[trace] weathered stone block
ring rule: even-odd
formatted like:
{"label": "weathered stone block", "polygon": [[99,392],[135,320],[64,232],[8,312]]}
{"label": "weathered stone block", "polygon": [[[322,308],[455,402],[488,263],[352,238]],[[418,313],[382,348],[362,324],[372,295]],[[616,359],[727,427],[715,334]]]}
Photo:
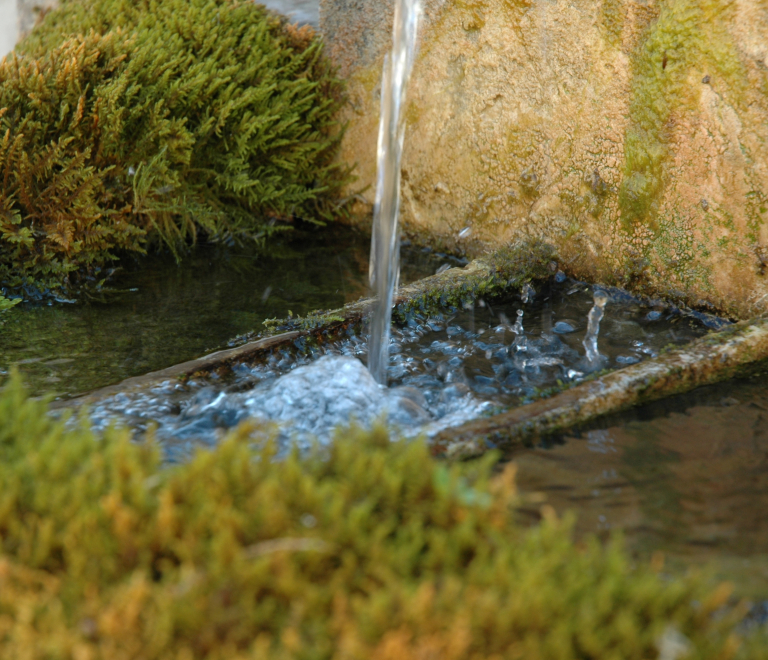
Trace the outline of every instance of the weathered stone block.
{"label": "weathered stone block", "polygon": [[[499,244],[524,238],[542,238],[557,245],[562,261],[575,276],[636,287],[743,317],[765,309],[768,296],[768,8],[767,0],[602,0],[426,0],[421,45],[410,88],[403,170],[403,220],[406,231],[474,255]],[[392,0],[321,0],[321,25],[331,53],[351,85],[345,119],[349,121],[342,158],[359,163],[356,190],[374,182],[381,62],[390,40]],[[363,195],[369,205],[375,193],[372,186]]]}
{"label": "weathered stone block", "polygon": [[16,0],[0,0],[0,59],[12,50],[16,42],[18,29],[17,12]]}
{"label": "weathered stone block", "polygon": [[34,26],[37,20],[46,12],[58,6],[58,0],[17,0],[19,27],[19,37],[23,36],[29,32]]}

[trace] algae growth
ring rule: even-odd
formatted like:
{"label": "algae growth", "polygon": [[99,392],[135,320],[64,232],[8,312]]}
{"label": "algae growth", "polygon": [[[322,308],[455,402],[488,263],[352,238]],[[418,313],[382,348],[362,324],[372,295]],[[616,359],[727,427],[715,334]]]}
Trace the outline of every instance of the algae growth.
{"label": "algae growth", "polygon": [[[713,591],[695,578],[663,579],[656,564],[632,563],[616,539],[605,547],[590,539],[576,545],[571,539],[571,522],[558,520],[547,509],[541,526],[527,530],[515,523],[516,494],[512,467],[494,474],[492,456],[473,464],[449,465],[431,460],[425,443],[393,441],[385,431],[341,430],[326,454],[275,461],[270,442],[254,448],[254,427],[242,426],[215,450],[199,452],[189,464],[162,468],[156,446],[131,443],[126,432],[112,429],[99,438],[81,424],[71,428],[47,415],[44,403],[29,399],[14,376],[0,395],[0,549],[0,655],[7,657],[82,658],[118,660],[130,658],[398,658],[654,658],[665,637],[681,638],[699,658],[738,658],[737,611],[722,612],[731,590],[725,585]],[[757,640],[747,639],[741,657],[760,657]]]}
{"label": "algae growth", "polygon": [[164,244],[177,254],[200,234],[216,240],[263,240],[296,218],[320,224],[339,213],[339,191],[348,180],[349,168],[334,161],[342,131],[333,118],[342,101],[342,86],[323,53],[322,42],[308,29],[296,30],[254,3],[235,0],[176,0],[165,2],[114,0],[70,0],[51,13],[0,66],[0,281],[5,287],[72,288],[104,279],[106,266],[123,252],[142,252],[155,244]]}
{"label": "algae growth", "polygon": [[721,76],[726,85],[737,85],[743,77],[737,54],[723,25],[729,20],[734,8],[717,0],[703,3],[683,0],[660,3],[658,16],[649,28],[635,57],[630,108],[631,123],[626,135],[624,180],[619,193],[619,200],[624,226],[628,228],[638,222],[643,222],[656,229],[659,210],[659,199],[668,177],[665,168],[670,157],[670,133],[673,128],[673,112],[696,105],[698,88],[690,86],[691,74],[695,69],[697,81],[708,71]]}

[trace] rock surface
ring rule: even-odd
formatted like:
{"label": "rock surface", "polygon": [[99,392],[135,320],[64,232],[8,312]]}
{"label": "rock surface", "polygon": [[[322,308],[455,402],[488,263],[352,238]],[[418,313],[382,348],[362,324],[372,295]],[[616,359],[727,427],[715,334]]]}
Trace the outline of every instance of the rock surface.
{"label": "rock surface", "polygon": [[[410,88],[403,170],[403,225],[408,234],[473,255],[507,242],[542,238],[557,246],[563,267],[577,277],[628,286],[744,318],[768,308],[768,1],[764,0],[570,0],[426,0],[421,45]],[[389,43],[393,0],[320,0],[320,25],[332,55],[349,82],[348,129],[341,158],[359,164],[355,192],[374,182],[381,62]],[[375,190],[367,188],[357,209],[361,222],[367,222]]]}

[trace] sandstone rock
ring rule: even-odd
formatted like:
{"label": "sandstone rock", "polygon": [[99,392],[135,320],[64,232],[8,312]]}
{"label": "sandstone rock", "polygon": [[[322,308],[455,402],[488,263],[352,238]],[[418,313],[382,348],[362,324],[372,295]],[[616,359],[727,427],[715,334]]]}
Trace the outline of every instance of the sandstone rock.
{"label": "sandstone rock", "polygon": [[[472,255],[511,241],[542,237],[557,246],[563,266],[576,276],[629,286],[744,318],[768,307],[768,0],[748,0],[426,0],[421,45],[410,88],[403,170],[403,224],[407,233]],[[393,0],[321,0],[321,24],[330,52],[349,81],[348,128],[341,158],[358,163],[357,191],[374,182],[381,62],[389,42]],[[374,192],[370,187],[358,207],[360,222],[367,222]]]}

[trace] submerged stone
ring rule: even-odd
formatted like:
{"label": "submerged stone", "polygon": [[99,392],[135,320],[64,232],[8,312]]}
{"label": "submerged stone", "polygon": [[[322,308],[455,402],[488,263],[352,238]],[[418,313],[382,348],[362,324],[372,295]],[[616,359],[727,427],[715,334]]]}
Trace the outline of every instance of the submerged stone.
{"label": "submerged stone", "polygon": [[[283,348],[273,352],[263,364],[249,367],[235,363],[229,376],[189,381],[182,391],[159,387],[129,395],[123,392],[92,405],[92,419],[97,427],[105,427],[114,417],[141,431],[151,422],[158,425],[157,435],[166,447],[200,438],[205,443],[214,444],[222,433],[248,417],[273,427],[281,452],[296,446],[306,449],[317,439],[328,444],[336,427],[354,422],[369,428],[379,419],[397,427],[406,436],[423,434],[429,437],[475,418],[489,410],[513,407],[584,379],[584,375],[608,367],[616,368],[648,358],[666,346],[683,344],[706,333],[708,329],[694,317],[677,312],[658,322],[640,341],[625,333],[606,330],[598,337],[596,326],[563,334],[551,334],[553,317],[583,318],[594,314],[595,295],[605,307],[605,326],[634,324],[648,312],[638,299],[571,283],[539,282],[539,296],[525,304],[518,294],[479,305],[435,311],[429,316],[411,315],[409,322],[393,329],[388,388],[377,384],[360,359],[368,352],[365,337],[352,336],[322,347],[327,354],[312,362],[314,352],[292,353]],[[591,360],[585,356],[584,339],[595,354]],[[243,360],[242,352],[233,359]]]}

